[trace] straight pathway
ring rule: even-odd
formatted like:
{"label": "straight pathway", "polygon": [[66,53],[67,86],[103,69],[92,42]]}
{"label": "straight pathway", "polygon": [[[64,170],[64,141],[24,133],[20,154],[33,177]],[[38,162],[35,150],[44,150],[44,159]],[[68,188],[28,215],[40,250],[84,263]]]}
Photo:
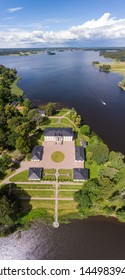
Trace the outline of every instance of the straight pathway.
{"label": "straight pathway", "polygon": [[[21,196],[20,195],[19,200],[49,200],[53,201],[54,199],[55,203],[55,215],[54,216],[55,220],[53,224],[55,223],[58,224],[59,227],[58,218],[58,201],[61,201],[59,200],[64,201],[73,201],[73,198],[57,198],[57,201],[55,198],[45,197],[29,197],[31,198],[24,196],[25,197]],[[58,226],[53,226],[56,227]]]}
{"label": "straight pathway", "polygon": [[56,175],[56,183],[55,188],[56,186],[55,193],[55,215],[54,216],[55,220],[53,224],[54,229],[55,228],[58,228],[59,227],[58,216],[58,185],[59,187],[58,179],[59,173],[58,172],[58,168],[56,171],[55,177]]}

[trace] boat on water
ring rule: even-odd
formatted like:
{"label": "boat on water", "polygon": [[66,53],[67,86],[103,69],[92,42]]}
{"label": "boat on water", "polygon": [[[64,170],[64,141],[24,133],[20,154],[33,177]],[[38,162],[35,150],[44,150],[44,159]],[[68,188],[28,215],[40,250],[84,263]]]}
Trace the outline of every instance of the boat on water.
{"label": "boat on water", "polygon": [[107,105],[105,104],[107,103],[102,100],[100,100],[103,105]]}

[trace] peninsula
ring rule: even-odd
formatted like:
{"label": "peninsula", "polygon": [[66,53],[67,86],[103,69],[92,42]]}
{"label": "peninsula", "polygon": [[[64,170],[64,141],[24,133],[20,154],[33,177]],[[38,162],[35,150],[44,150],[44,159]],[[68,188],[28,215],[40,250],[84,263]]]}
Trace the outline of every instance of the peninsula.
{"label": "peninsula", "polygon": [[[81,118],[74,108],[64,108],[58,109],[56,103],[49,103],[34,109],[29,99],[25,98],[20,98],[12,93],[12,87],[13,79],[11,78],[13,71],[1,65],[0,87],[1,109],[0,118],[1,124],[0,143],[1,147],[0,166],[0,226],[1,236],[18,229],[27,228],[30,224],[39,219],[56,227],[62,222],[66,222],[72,219],[82,219],[86,217],[100,215],[115,217],[121,222],[125,222],[124,195],[123,183],[125,179],[125,172],[124,155],[118,152],[110,151],[107,146],[90,128]],[[3,80],[5,75],[9,78]]]}
{"label": "peninsula", "polygon": [[104,56],[105,58],[109,58],[113,61],[105,63],[100,63],[97,61],[93,61],[93,65],[94,65],[99,68],[99,70],[106,72],[114,72],[120,74],[122,77],[123,75],[123,80],[118,83],[118,86],[125,91],[125,50],[119,49],[118,50],[108,51],[109,50],[101,51],[100,52],[100,56]]}

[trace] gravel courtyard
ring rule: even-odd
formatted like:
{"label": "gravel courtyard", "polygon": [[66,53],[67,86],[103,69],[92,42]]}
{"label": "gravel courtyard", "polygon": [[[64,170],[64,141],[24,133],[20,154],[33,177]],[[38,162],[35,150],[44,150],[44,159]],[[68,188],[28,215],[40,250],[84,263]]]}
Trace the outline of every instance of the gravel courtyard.
{"label": "gravel courtyard", "polygon": [[[44,148],[43,151],[42,166],[45,168],[56,168],[61,169],[59,168],[66,169],[71,169],[75,167],[79,167],[83,168],[83,163],[80,162],[78,163],[75,162],[75,145],[74,141],[65,142],[64,141],[62,145],[60,144],[55,144],[55,142],[48,141],[43,143]],[[52,162],[51,155],[56,151],[60,151],[64,153],[64,160],[61,162],[57,163],[53,161]]]}

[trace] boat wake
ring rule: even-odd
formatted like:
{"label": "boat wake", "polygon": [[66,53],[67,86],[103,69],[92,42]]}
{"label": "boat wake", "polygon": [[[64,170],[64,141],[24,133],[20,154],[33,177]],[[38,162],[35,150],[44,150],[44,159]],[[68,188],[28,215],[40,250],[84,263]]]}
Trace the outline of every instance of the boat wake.
{"label": "boat wake", "polygon": [[107,105],[106,102],[105,102],[96,95],[95,92],[88,87],[88,88],[92,95],[94,95],[103,105]]}
{"label": "boat wake", "polygon": [[104,105],[107,105],[105,104],[107,103],[102,100],[99,101]]}

